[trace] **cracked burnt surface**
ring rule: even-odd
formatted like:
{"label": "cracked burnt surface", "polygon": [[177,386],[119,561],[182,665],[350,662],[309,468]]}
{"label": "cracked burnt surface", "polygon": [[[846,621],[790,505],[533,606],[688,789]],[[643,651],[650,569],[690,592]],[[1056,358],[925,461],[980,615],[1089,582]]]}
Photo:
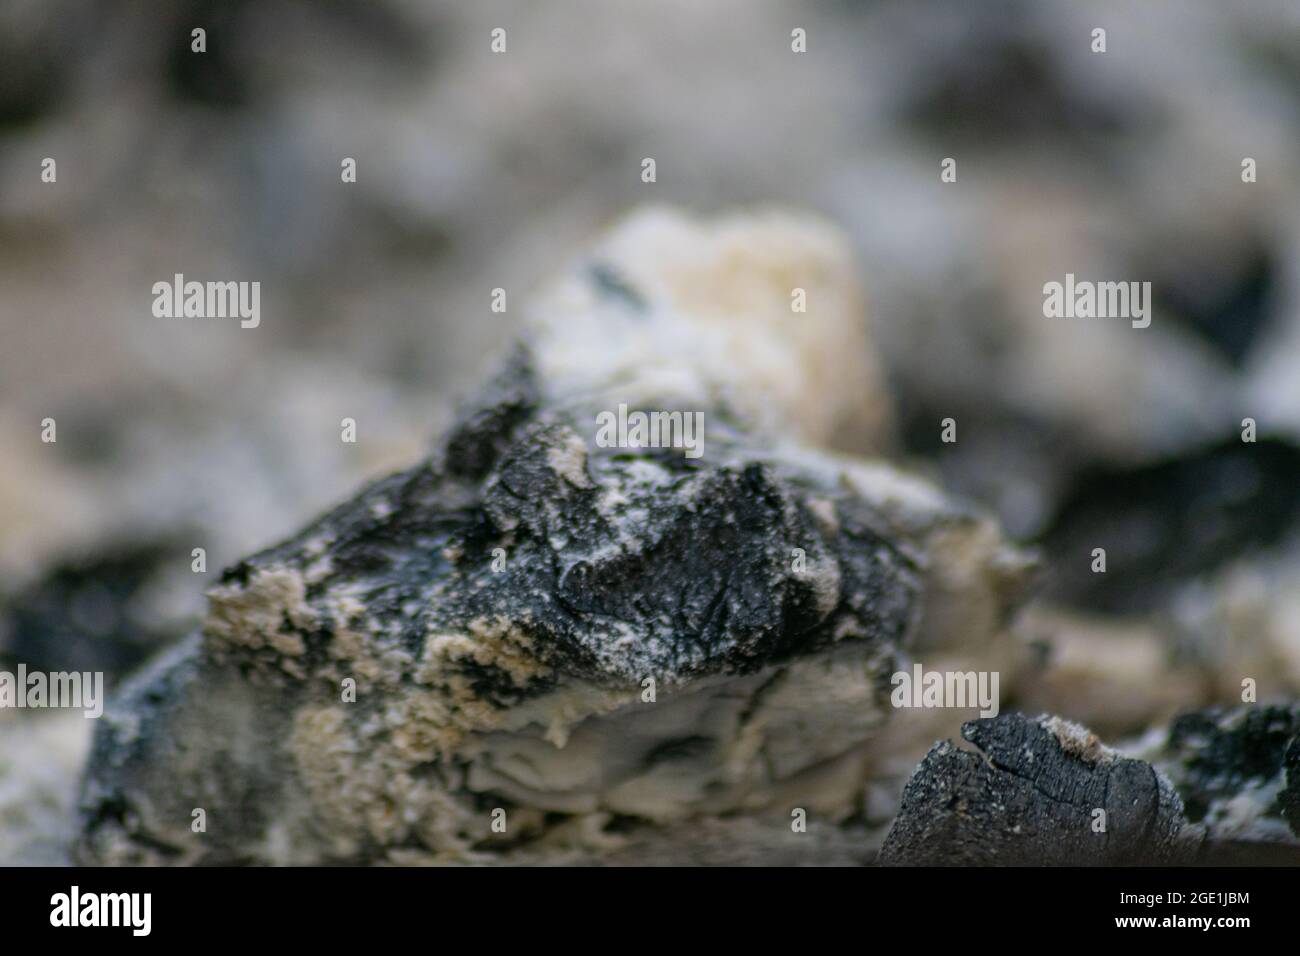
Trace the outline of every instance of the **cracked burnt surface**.
{"label": "cracked burnt surface", "polygon": [[1117,755],[1086,730],[1055,717],[1028,718],[1018,713],[964,723],[961,735],[980,751],[965,751],[946,741],[934,746],[904,790],[901,808],[882,849],[881,862],[887,865],[1111,865],[1167,863],[1188,857],[1195,845],[1183,815],[1181,802],[1171,783],[1149,763]]}
{"label": "cracked burnt surface", "polygon": [[[764,375],[776,355],[817,367],[842,359],[840,345],[791,326],[782,315],[746,323],[698,298],[714,285],[691,272],[712,247],[731,282],[779,268],[779,284],[803,255],[833,279],[843,259],[838,244],[807,225],[729,222],[715,228],[656,213],[616,233],[596,272],[581,263],[536,336],[519,345],[426,461],[376,482],[284,543],[237,563],[211,591],[202,633],[135,678],[101,721],[83,785],[80,859],[89,862],[543,862],[606,858],[726,858],[736,826],[765,836],[749,849],[760,862],[802,861],[815,842],[790,843],[790,807],[813,807],[821,833],[845,842],[838,857],[862,858],[861,810],[871,741],[888,716],[889,679],[916,636],[937,647],[961,620],[963,645],[996,648],[1027,568],[991,522],[884,464],[839,457],[814,448],[843,418],[812,396],[737,392],[750,373],[717,357],[753,355]],[[710,428],[706,455],[688,460],[679,448],[609,448],[594,440],[596,412],[625,403],[634,409],[703,409]],[[602,364],[572,360],[564,343],[596,329],[607,344]],[[661,329],[657,368],[637,360],[641,335]],[[706,819],[716,847],[681,837]],[[192,832],[194,809],[205,809],[208,830]]]}
{"label": "cracked burnt surface", "polygon": [[[334,603],[342,587],[365,607],[366,626],[416,657],[426,652],[429,636],[508,615],[545,672],[623,685],[650,676],[673,682],[720,672],[746,673],[793,655],[816,650],[848,635],[880,642],[898,642],[909,621],[918,581],[914,561],[866,524],[870,517],[848,500],[831,504],[832,532],[804,499],[804,492],[761,462],[736,461],[709,470],[611,448],[590,453],[576,431],[559,421],[523,422],[477,484],[464,483],[442,462],[429,462],[379,483],[287,544],[243,561],[225,573],[217,602],[252,592],[266,576],[300,575],[303,606],[286,615],[245,658],[275,668],[287,643],[302,647],[292,671],[310,670],[327,651],[340,620]],[[794,571],[790,551],[803,548],[809,571]],[[470,423],[509,419],[475,412]],[[454,445],[467,443],[463,427],[450,438]],[[498,434],[474,439],[482,447],[502,437]],[[475,678],[487,678],[491,666],[479,664]]]}
{"label": "cracked burnt surface", "polygon": [[[1233,709],[1213,708],[1180,716],[1161,734],[1127,756],[1103,745],[1093,733],[1057,717],[1011,714],[964,724],[961,735],[981,752],[963,751],[947,741],[935,745],[905,788],[901,810],[885,841],[880,861],[889,865],[975,864],[998,865],[1149,865],[1153,864],[1300,865],[1300,706],[1259,703]],[[1105,832],[1096,829],[1097,810],[1105,810]]]}

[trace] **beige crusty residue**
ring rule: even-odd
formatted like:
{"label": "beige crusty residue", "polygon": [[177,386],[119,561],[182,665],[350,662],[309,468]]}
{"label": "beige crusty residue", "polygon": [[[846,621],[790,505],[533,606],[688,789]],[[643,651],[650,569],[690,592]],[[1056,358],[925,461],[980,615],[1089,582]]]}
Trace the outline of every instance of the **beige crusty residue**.
{"label": "beige crusty residue", "polygon": [[[525,637],[506,621],[483,619],[472,622],[466,632],[429,633],[419,661],[408,659],[400,670],[412,675],[417,686],[397,695],[359,683],[355,704],[339,700],[301,708],[296,714],[288,744],[299,776],[311,799],[341,841],[336,850],[346,856],[370,840],[395,846],[414,836],[449,859],[463,859],[473,844],[492,837],[483,814],[475,812],[457,768],[446,760],[472,733],[496,730],[510,712],[478,696],[461,663],[497,667],[519,686],[550,672],[529,654]],[[374,679],[394,671],[391,659],[383,663],[355,608],[335,610],[352,625],[337,631],[331,668],[344,662],[359,676]],[[380,706],[364,720],[357,720],[346,708],[367,705],[366,691],[384,693]]]}
{"label": "beige crusty residue", "polygon": [[238,647],[256,650],[268,648],[276,652],[284,669],[295,677],[305,676],[296,659],[305,653],[305,645],[298,631],[309,627],[316,615],[306,601],[306,581],[298,571],[288,568],[254,570],[246,585],[230,584],[217,585],[208,592],[209,614],[204,626],[204,632],[209,648],[217,652]]}
{"label": "beige crusty residue", "polygon": [[1109,763],[1118,757],[1117,752],[1103,744],[1099,738],[1084,727],[1056,716],[1044,716],[1038,718],[1042,726],[1054,735],[1065,752],[1087,763],[1094,764]]}

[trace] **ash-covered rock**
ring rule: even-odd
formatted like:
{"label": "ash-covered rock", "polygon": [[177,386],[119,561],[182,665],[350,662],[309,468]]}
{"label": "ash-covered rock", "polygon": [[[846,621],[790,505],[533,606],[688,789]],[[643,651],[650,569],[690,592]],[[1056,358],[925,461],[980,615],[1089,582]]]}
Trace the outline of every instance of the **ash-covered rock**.
{"label": "ash-covered rock", "polygon": [[[773,214],[700,223],[655,210],[631,219],[534,304],[534,331],[426,461],[375,483],[283,544],[234,565],[212,591],[203,631],[127,687],[99,728],[83,786],[81,859],[91,862],[248,862],[548,860],[567,852],[665,859],[687,851],[691,821],[810,813],[820,838],[861,816],[871,740],[886,719],[889,678],[909,646],[996,659],[1027,565],[989,521],[886,465],[837,457],[815,446],[880,447],[888,443],[890,411],[878,381],[849,258],[835,233],[819,223]],[[703,454],[601,441],[598,418],[623,407],[705,416]],[[748,860],[790,859],[791,826],[762,824]],[[814,308],[790,322],[791,287],[805,288]],[[861,824],[841,832],[859,848]]]}
{"label": "ash-covered rock", "polygon": [[1179,790],[1189,819],[1204,826],[1211,841],[1300,844],[1300,705],[1258,704],[1229,709],[1213,708],[1181,716],[1173,722],[1159,747],[1146,755],[1164,769]]}
{"label": "ash-covered rock", "polygon": [[1189,858],[1196,848],[1195,832],[1187,827],[1180,799],[1168,779],[1150,764],[1119,755],[1085,729],[1056,717],[1007,714],[963,724],[962,736],[980,752],[964,750],[944,740],[929,752],[905,789],[901,808],[882,848],[880,860],[885,865],[1111,865],[1167,863]]}

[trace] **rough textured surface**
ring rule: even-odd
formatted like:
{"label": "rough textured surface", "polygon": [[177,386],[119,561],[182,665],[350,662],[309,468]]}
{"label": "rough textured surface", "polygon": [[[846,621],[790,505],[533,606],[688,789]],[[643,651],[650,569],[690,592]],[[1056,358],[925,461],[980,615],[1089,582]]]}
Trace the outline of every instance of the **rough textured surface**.
{"label": "rough textured surface", "polygon": [[[790,813],[803,808],[823,833],[862,814],[870,742],[887,717],[888,679],[910,646],[996,656],[1027,565],[988,521],[885,465],[836,457],[799,443],[833,443],[850,417],[809,397],[824,370],[867,376],[870,360],[857,290],[836,233],[817,222],[772,214],[702,223],[659,210],[633,217],[537,301],[534,331],[426,461],[374,484],[285,543],[236,564],[211,591],[203,631],[130,684],[99,727],[83,790],[80,860],[98,862],[247,862],[552,860],[628,847],[626,859],[735,858],[726,816],[757,814],[743,855],[755,862],[804,859],[814,840],[791,844]],[[604,447],[596,441],[596,414],[619,406],[705,412],[705,455],[689,460],[679,448]],[[762,305],[772,295],[787,309],[789,284],[808,288],[817,335]],[[606,344],[604,362],[575,360],[573,350],[597,332]],[[860,857],[865,842],[859,824],[842,833],[844,858]],[[778,355],[798,387],[771,393]],[[693,819],[718,841],[670,836]],[[205,810],[207,831],[192,832],[193,809]],[[870,414],[855,420],[887,423],[884,401]],[[878,426],[846,444],[883,441]],[[493,810],[505,810],[506,831],[492,830]],[[658,348],[652,363],[631,361],[649,346]]]}
{"label": "rough textured surface", "polygon": [[[1121,865],[1199,862],[1226,865],[1300,865],[1300,706],[1254,704],[1185,714],[1122,754],[1077,725],[1049,715],[1030,719],[1015,713],[964,724],[961,734],[982,752],[973,754],[944,740],[932,749],[906,786],[899,814],[885,840],[880,859],[888,865],[976,864],[993,865]],[[1094,830],[1095,810],[1106,810],[1106,832]]]}
{"label": "rough textured surface", "polygon": [[[1119,755],[1081,727],[1051,716],[1032,719],[1016,713],[963,724],[961,735],[979,749],[978,753],[962,750],[945,740],[932,748],[905,789],[901,808],[882,849],[881,862],[887,865],[1110,865],[1170,863],[1189,856],[1195,845],[1186,826],[1179,797],[1168,780],[1148,763]],[[1104,830],[1097,829],[1098,811],[1104,811]]]}
{"label": "rough textured surface", "polygon": [[1260,704],[1231,709],[1215,708],[1183,715],[1174,721],[1161,745],[1147,755],[1165,769],[1181,793],[1189,820],[1203,825],[1212,841],[1300,844],[1300,766],[1296,765],[1300,747],[1300,705]]}

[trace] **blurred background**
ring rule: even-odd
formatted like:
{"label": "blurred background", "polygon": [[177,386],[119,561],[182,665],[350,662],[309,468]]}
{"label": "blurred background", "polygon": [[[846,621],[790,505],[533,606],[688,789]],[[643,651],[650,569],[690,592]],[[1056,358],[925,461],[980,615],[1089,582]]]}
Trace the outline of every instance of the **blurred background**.
{"label": "blurred background", "polygon": [[[897,457],[1000,515],[1011,533],[1043,551],[1042,601],[1025,626],[1044,670],[1018,701],[1090,722],[1099,733],[1134,734],[1180,707],[1233,699],[1244,666],[1293,696],[1300,684],[1300,4],[1286,0],[1115,3],[819,0],[447,2],[404,0],[3,0],[0,24],[0,666],[106,671],[110,684],[198,621],[204,588],[226,564],[287,534],[361,484],[418,458],[516,326],[531,288],[600,228],[641,202],[669,202],[706,212],[759,202],[814,208],[852,236],[869,292],[871,328],[899,408]],[[0,863],[59,861],[90,723],[70,714],[0,712]],[[1042,286],[1067,274],[1153,283],[1154,323],[1142,331],[1121,320],[1045,320]],[[241,330],[237,320],[155,318],[151,286],[179,272],[188,279],[261,282],[261,327]],[[1107,575],[1090,574],[1088,555],[1100,536],[1110,543]],[[957,444],[939,442],[942,418],[958,420]],[[357,420],[357,444],[339,441],[341,418]],[[490,311],[492,288],[508,290],[508,312]],[[957,182],[940,183],[940,161],[956,158]],[[1257,421],[1259,442],[1241,443],[1242,418]],[[657,183],[641,183],[642,158],[656,158]],[[39,441],[45,417],[57,420],[57,444]],[[792,29],[807,30],[807,53],[791,53]],[[192,548],[206,548],[207,573],[191,571]],[[41,182],[43,158],[57,160],[57,183]],[[356,159],[357,182],[340,181],[343,158]],[[506,29],[507,52],[490,51],[494,27]],[[206,53],[190,52],[194,28],[206,29]],[[1242,182],[1243,158],[1255,160],[1258,182]],[[1091,51],[1096,27],[1106,29],[1106,53]]]}

